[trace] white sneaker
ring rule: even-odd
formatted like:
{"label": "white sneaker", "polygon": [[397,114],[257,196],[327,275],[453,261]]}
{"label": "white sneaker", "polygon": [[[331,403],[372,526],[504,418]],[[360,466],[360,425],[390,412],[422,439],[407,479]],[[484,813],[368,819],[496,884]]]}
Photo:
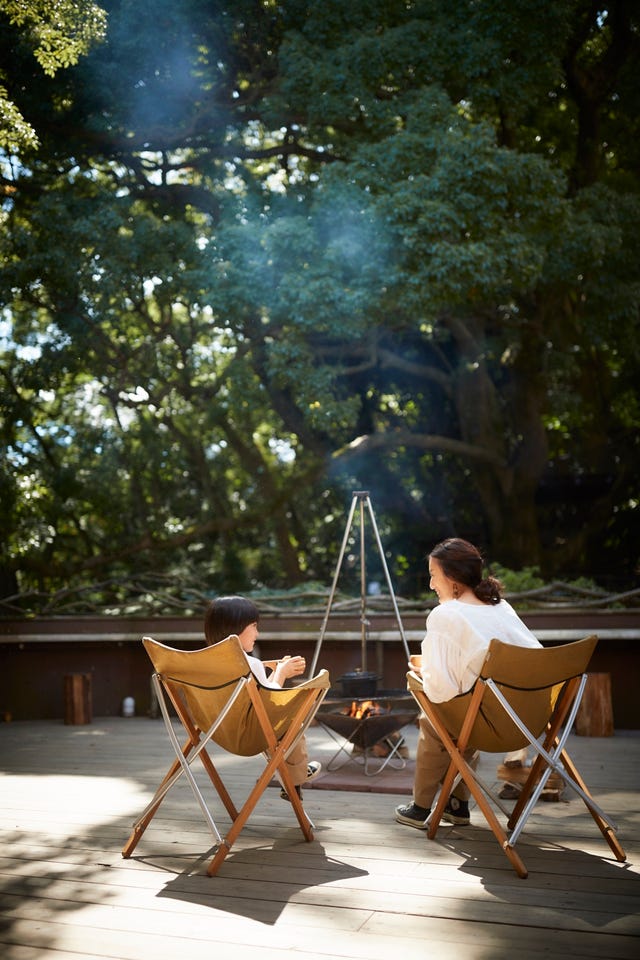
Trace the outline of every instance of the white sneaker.
{"label": "white sneaker", "polygon": [[322,766],[320,762],[316,761],[310,761],[307,766],[307,773],[306,782],[313,780],[320,774],[322,770]]}

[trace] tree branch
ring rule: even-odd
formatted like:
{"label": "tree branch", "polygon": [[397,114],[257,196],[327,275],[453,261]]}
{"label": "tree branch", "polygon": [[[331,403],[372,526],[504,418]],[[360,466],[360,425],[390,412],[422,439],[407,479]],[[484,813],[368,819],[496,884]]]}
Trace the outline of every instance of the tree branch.
{"label": "tree branch", "polygon": [[348,444],[335,451],[333,455],[334,459],[348,460],[376,449],[390,450],[403,446],[426,450],[436,450],[490,463],[504,469],[507,465],[505,461],[492,452],[484,448],[449,437],[429,434],[417,434],[404,430],[398,429],[389,432],[372,434],[356,438]]}

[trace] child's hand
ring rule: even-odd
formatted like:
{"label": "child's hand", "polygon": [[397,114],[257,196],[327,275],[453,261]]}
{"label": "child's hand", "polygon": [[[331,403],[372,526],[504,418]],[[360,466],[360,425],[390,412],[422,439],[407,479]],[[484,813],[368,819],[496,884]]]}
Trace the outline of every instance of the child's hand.
{"label": "child's hand", "polygon": [[277,670],[281,677],[285,679],[301,675],[305,672],[306,666],[306,661],[304,657],[300,656],[285,656],[279,661]]}

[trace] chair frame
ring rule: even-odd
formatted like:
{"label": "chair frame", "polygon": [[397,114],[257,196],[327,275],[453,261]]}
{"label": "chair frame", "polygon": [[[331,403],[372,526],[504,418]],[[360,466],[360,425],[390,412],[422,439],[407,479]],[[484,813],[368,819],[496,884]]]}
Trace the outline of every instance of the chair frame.
{"label": "chair frame", "polygon": [[[287,794],[305,840],[313,841],[313,824],[307,815],[293,782],[285,761],[312,721],[327,692],[329,684],[313,686],[296,691],[299,702],[284,734],[278,741],[260,693],[261,686],[246,664],[246,672],[224,685],[232,688],[225,704],[206,731],[200,729],[183,699],[175,692],[188,684],[154,671],[152,682],[169,740],[176,756],[149,803],[134,824],[130,835],[122,850],[123,858],[130,857],[166,795],[183,774],[186,778],[211,832],[217,849],[207,868],[208,876],[215,875],[249,818],[262,794],[273,778],[277,776]],[[265,767],[239,810],[235,806],[208,750],[214,735],[243,693],[248,696],[266,743],[262,754],[265,759]],[[198,757],[232,822],[224,837],[220,832],[190,766]],[[173,726],[169,705],[173,707],[188,736],[182,746]],[[146,636],[143,640],[149,653],[150,645],[164,650],[179,653]],[[323,670],[316,679],[321,679],[327,673]]]}
{"label": "chair frame", "polygon": [[[450,760],[436,803],[428,819],[427,837],[435,839],[444,809],[455,786],[460,780],[464,781],[497,840],[519,877],[527,878],[528,871],[515,846],[550,775],[554,771],[563,777],[565,782],[583,801],[617,860],[624,863],[626,855],[616,836],[616,826],[595,801],[566,750],[566,744],[579,708],[587,679],[586,666],[576,675],[562,678],[562,688],[551,711],[545,731],[541,738],[534,736],[520,717],[499,685],[491,675],[493,654],[498,647],[508,646],[492,639],[480,676],[469,693],[470,698],[464,719],[456,736],[449,732],[438,712],[438,705],[431,702],[424,691],[421,677],[413,670],[407,674],[408,688],[433,727],[448,752]],[[511,813],[498,801],[464,757],[466,749],[474,747],[474,728],[490,698],[495,700],[536,754],[527,779]],[[587,651],[587,663],[597,638],[589,637],[568,645],[579,655],[582,649]],[[496,804],[508,818],[507,827],[509,834],[501,826],[490,801]],[[522,741],[518,743],[507,742],[495,748],[505,752],[523,746]]]}

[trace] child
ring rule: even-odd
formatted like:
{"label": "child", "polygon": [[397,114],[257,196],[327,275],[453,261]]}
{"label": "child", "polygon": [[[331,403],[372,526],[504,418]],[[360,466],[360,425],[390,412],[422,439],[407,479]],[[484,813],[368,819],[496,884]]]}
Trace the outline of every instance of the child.
{"label": "child", "polygon": [[[204,626],[206,643],[212,645],[235,633],[238,637],[252,673],[262,686],[273,689],[280,689],[288,678],[303,675],[305,668],[305,659],[300,656],[287,656],[277,661],[262,661],[251,655],[258,636],[259,611],[253,602],[241,596],[225,596],[211,601],[206,610]],[[301,738],[289,754],[286,761],[297,792],[301,796],[301,785],[316,778],[321,771],[321,763],[308,760],[305,737]],[[290,799],[283,788],[279,796],[286,800]]]}

